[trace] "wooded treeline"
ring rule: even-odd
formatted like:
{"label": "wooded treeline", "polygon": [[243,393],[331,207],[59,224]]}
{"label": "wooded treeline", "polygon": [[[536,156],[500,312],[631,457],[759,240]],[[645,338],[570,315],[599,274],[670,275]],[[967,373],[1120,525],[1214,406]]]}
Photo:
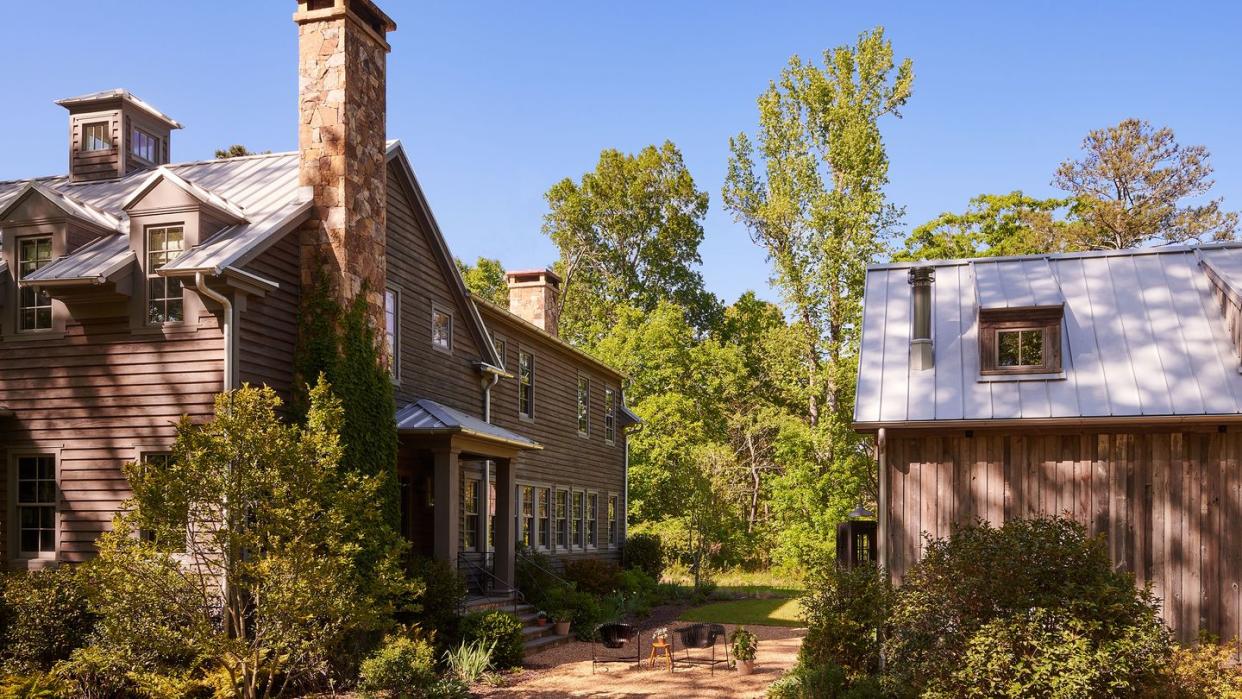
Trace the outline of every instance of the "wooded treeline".
{"label": "wooded treeline", "polygon": [[[876,487],[871,442],[851,431],[865,267],[886,259],[954,258],[1114,248],[1234,237],[1238,216],[1206,196],[1213,184],[1207,148],[1178,145],[1172,131],[1133,118],[1086,135],[1080,156],[1056,166],[1050,183],[1066,195],[1041,199],[1018,192],[974,197],[964,213],[945,213],[900,237],[904,210],[886,199],[889,165],[881,128],[913,96],[913,61],[897,61],[881,27],[850,44],[825,51],[820,64],[794,57],[758,98],[758,129],[731,138],[722,202],[766,254],[779,303],[766,302],[750,291],[728,304],[704,289],[699,251],[710,197],[693,179],[674,143],[648,146],[634,155],[607,148],[593,171],[557,182],[548,192],[543,230],[560,250],[554,267],[563,277],[561,336],[631,376],[626,399],[645,424],[631,439],[630,532],[655,531],[691,565],[799,566],[832,553],[835,525],[859,504],[874,510]],[[472,291],[505,304],[504,270],[497,260],[458,263]]]}

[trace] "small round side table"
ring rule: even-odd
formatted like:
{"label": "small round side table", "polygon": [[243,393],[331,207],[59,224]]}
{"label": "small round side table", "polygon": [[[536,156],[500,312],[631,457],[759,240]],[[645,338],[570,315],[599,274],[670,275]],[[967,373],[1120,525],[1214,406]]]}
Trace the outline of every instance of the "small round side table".
{"label": "small round side table", "polygon": [[666,642],[652,642],[649,664],[651,668],[655,668],[658,662],[666,662],[671,673],[674,667],[674,662],[671,649],[670,644]]}

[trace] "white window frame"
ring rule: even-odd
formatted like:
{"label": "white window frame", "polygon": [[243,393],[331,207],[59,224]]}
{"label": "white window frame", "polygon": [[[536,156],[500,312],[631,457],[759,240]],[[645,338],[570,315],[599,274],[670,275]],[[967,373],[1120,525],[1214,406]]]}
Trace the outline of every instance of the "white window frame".
{"label": "white window frame", "polygon": [[[572,494],[571,489],[563,487],[554,487],[553,492],[553,505],[552,518],[553,536],[551,543],[554,550],[572,550],[572,529],[570,523],[572,516]],[[558,509],[560,504],[559,496],[562,492],[565,496],[564,507],[563,511]],[[564,522],[564,543],[560,543],[561,522]]]}
{"label": "white window frame", "polygon": [[[431,313],[431,343],[433,348],[439,351],[449,353],[453,353],[454,337],[454,317],[452,313],[442,308],[437,304],[433,303]],[[438,315],[442,315],[448,319],[447,345],[442,344],[436,340],[436,321]]]}
{"label": "white window frame", "polygon": [[[7,462],[8,473],[6,483],[9,495],[7,517],[9,559],[12,567],[22,569],[37,569],[53,565],[58,559],[62,541],[63,513],[60,479],[61,471],[61,449],[31,446],[9,450]],[[31,457],[49,457],[53,459],[53,471],[55,482],[55,488],[53,548],[52,552],[21,552],[21,533],[18,497],[19,459]]]}
{"label": "white window frame", "polygon": [[[515,498],[517,506],[518,524],[516,531],[516,544],[527,548],[534,549],[537,542],[537,505],[536,486],[529,483],[519,483],[516,489]],[[531,507],[529,517],[525,510],[525,495],[529,491],[530,495],[530,503]],[[524,530],[529,522],[529,529]]]}
{"label": "white window frame", "polygon": [[[389,354],[389,372],[394,384],[401,381],[401,291],[399,287],[390,286],[385,289],[385,336],[386,348]],[[393,326],[390,333],[388,325],[390,321]]]}
{"label": "white window frame", "polygon": [[620,534],[620,498],[616,493],[608,492],[605,499],[606,515],[608,508],[612,508],[612,516],[607,518],[606,522],[607,532],[607,544],[609,549],[613,549],[618,546]]}
{"label": "white window frame", "polygon": [[[153,456],[166,457],[171,461],[172,453],[172,447],[139,447],[137,461],[149,467],[148,459]],[[190,521],[191,512],[186,512],[186,529],[184,533],[185,537],[180,548],[169,552],[175,556],[184,557],[188,560],[188,555],[191,543],[191,537],[194,530]],[[140,530],[137,535],[141,536],[150,531]]]}
{"label": "white window frame", "polygon": [[[459,545],[462,551],[473,553],[481,551],[482,546],[480,541],[481,537],[478,525],[480,512],[482,504],[482,493],[483,483],[481,477],[463,474],[460,492],[461,504],[461,520],[459,524]],[[475,484],[475,496],[473,502],[475,512],[471,513],[466,505],[471,502],[467,497],[468,490],[467,485],[472,482]],[[466,536],[467,526],[473,518],[473,542]]]}
{"label": "white window frame", "polygon": [[570,533],[570,550],[584,550],[586,538],[585,533],[585,522],[586,494],[584,490],[574,488],[571,492]]}
{"label": "white window frame", "polygon": [[[548,485],[535,485],[535,514],[536,534],[534,538],[534,548],[541,551],[550,551],[553,546],[553,511],[554,505],[553,500],[554,488]],[[547,495],[546,508],[544,516],[540,516],[541,497]]]}

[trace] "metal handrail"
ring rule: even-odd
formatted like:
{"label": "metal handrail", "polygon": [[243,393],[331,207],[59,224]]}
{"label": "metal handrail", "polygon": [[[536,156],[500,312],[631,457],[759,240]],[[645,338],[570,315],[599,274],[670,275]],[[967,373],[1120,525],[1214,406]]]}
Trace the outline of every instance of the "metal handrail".
{"label": "metal handrail", "polygon": [[468,557],[465,552],[459,552],[458,559],[458,569],[460,570],[463,563],[467,566],[491,579],[493,592],[498,589],[496,585],[500,583],[502,592],[506,591],[511,594],[513,604],[513,608],[512,612],[516,615],[520,605],[525,603],[525,599],[520,590],[514,585],[507,583],[499,578],[490,570]]}
{"label": "metal handrail", "polygon": [[533,556],[528,555],[521,551],[516,552],[517,557],[527,564],[550,576],[563,585],[569,585],[568,581],[558,574],[539,564]]}

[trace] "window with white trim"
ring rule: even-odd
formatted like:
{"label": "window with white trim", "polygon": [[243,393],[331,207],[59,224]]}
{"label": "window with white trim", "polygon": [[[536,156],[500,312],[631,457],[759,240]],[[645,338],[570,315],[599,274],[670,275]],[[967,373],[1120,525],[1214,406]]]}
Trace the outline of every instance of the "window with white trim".
{"label": "window with white trim", "polygon": [[505,369],[507,362],[507,341],[502,337],[493,335],[493,345],[497,353],[500,363],[500,367],[498,368]]}
{"label": "window with white trim", "polygon": [[[52,328],[52,301],[50,295],[44,290],[29,286],[21,286],[19,293],[18,327],[20,331],[31,331],[48,330]],[[48,236],[18,238],[18,280],[24,279],[52,261],[52,238]]]}
{"label": "window with white trim", "polygon": [[49,455],[17,456],[16,502],[17,514],[18,554],[27,557],[37,557],[56,554],[58,493],[55,456]]}
{"label": "window with white trim", "polygon": [[181,255],[184,250],[184,229],[180,226],[161,226],[148,228],[146,232],[147,318],[148,324],[155,325],[172,322],[180,322],[184,320],[182,282],[180,278],[159,276],[158,270]]}

